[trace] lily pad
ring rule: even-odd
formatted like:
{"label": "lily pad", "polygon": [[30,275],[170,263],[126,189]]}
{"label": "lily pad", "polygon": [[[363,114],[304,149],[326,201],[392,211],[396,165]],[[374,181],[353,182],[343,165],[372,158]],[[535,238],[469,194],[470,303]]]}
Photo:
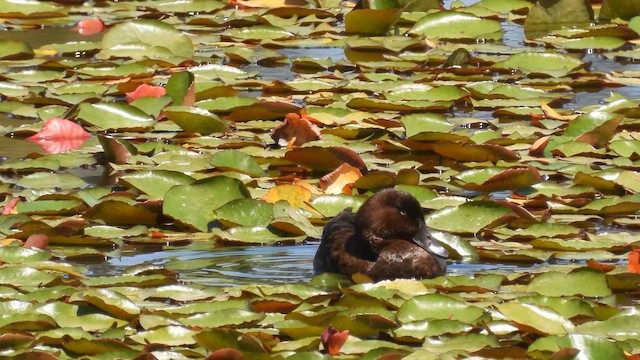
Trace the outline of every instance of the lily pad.
{"label": "lily pad", "polygon": [[497,33],[501,38],[501,32],[502,28],[499,22],[494,20],[484,19],[468,13],[452,11],[439,11],[426,15],[419,19],[409,31],[409,34],[426,35],[432,38],[461,39],[495,38]]}

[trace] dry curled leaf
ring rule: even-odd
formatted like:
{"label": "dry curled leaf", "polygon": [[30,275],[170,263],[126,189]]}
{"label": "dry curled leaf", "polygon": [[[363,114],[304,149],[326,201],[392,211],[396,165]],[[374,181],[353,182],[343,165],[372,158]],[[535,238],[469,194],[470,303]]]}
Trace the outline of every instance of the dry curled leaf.
{"label": "dry curled leaf", "polygon": [[291,147],[300,146],[309,141],[320,139],[320,129],[314,124],[306,118],[294,113],[290,113],[285,116],[285,118],[281,124],[272,130],[271,135],[272,139],[281,146]]}
{"label": "dry curled leaf", "polygon": [[563,115],[559,113],[555,110],[550,107],[544,100],[541,100],[541,107],[546,117],[550,119],[561,120],[572,120],[579,116],[578,114],[568,115]]}
{"label": "dry curled leaf", "polygon": [[27,239],[24,244],[24,248],[32,249],[31,248],[45,249],[49,243],[49,238],[47,235],[43,234],[31,234]]}
{"label": "dry curled leaf", "polygon": [[324,348],[328,355],[335,355],[339,354],[341,348],[346,341],[349,335],[349,330],[340,331],[336,330],[330,323],[321,334],[321,341]]}
{"label": "dry curled leaf", "polygon": [[363,176],[359,169],[347,163],[343,163],[338,168],[322,177],[319,181],[319,184],[321,188],[325,193],[330,194],[350,193],[354,183]]}

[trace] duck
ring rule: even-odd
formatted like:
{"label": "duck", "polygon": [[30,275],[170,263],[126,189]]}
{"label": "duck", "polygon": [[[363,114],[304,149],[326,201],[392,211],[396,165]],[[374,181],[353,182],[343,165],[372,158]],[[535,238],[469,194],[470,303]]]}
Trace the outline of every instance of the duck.
{"label": "duck", "polygon": [[375,281],[409,278],[421,279],[437,277],[446,274],[448,252],[439,242],[430,236],[420,204],[415,197],[406,192],[395,189],[385,189],[375,193],[362,204],[355,214],[351,208],[344,209],[326,224],[323,230],[320,243],[315,255],[313,265],[315,273],[337,273],[350,277],[359,273],[367,276]]}

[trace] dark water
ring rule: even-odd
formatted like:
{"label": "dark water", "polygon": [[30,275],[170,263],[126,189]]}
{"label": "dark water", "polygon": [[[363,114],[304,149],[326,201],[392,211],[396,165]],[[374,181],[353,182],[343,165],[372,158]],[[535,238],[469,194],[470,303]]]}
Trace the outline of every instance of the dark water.
{"label": "dark water", "polygon": [[[262,246],[213,248],[207,244],[193,244],[182,247],[173,246],[157,247],[124,247],[106,255],[106,261],[102,260],[92,263],[83,263],[89,270],[89,276],[111,276],[120,274],[127,268],[146,265],[151,266],[162,266],[177,272],[183,280],[213,285],[229,285],[253,283],[285,283],[306,282],[313,276],[312,263],[318,242],[295,246]],[[48,28],[22,31],[0,31],[0,38],[28,41],[34,49],[47,44],[81,40],[92,41],[99,39],[81,37],[68,28]],[[564,104],[565,108],[577,109],[588,105],[599,104],[614,91],[631,98],[640,98],[640,88],[628,86],[619,88],[577,92],[572,100]],[[31,153],[40,151],[37,145],[23,139],[0,137],[0,159],[19,159]],[[582,59],[590,63],[590,71],[607,72],[621,70],[640,70],[640,64],[622,64],[598,54],[585,53]],[[454,263],[449,265],[449,272],[453,274],[472,274],[485,271],[507,271],[527,268],[510,264],[476,264]],[[344,58],[343,50],[339,48],[324,49],[279,49],[281,54],[293,59],[303,56],[339,60]],[[247,65],[245,69],[258,69],[262,79],[290,80],[298,75],[289,66],[267,67]],[[503,41],[506,45],[519,48],[526,47],[523,41],[524,34],[521,26],[505,23],[504,28],[506,32]],[[105,181],[105,170],[99,167],[94,169],[79,169],[70,171],[97,185]],[[22,120],[0,115],[0,126],[14,126]],[[492,117],[491,112],[477,112],[464,115],[482,118]],[[478,1],[466,0],[466,4],[470,5]],[[449,7],[451,1],[446,1],[444,6]]]}

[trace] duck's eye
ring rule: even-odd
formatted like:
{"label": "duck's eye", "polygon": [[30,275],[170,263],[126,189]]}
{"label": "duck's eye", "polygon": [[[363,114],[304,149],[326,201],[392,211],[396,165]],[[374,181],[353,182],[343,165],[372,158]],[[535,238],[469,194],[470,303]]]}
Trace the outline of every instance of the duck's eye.
{"label": "duck's eye", "polygon": [[402,210],[400,210],[400,214],[403,216],[406,216],[407,215],[406,211]]}

